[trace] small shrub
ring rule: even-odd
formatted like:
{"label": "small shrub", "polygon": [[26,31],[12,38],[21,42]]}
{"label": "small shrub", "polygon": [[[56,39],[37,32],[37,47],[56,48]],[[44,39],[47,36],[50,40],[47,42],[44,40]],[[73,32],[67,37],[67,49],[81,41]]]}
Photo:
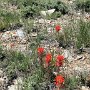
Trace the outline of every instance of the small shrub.
{"label": "small shrub", "polygon": [[28,6],[23,8],[25,9],[21,9],[21,13],[22,17],[26,18],[26,19],[30,17],[31,18],[33,18],[39,15],[39,10],[41,9],[37,6],[33,5],[34,6]]}
{"label": "small shrub", "polygon": [[7,11],[3,10],[5,11],[0,10],[0,20],[1,18],[0,23],[0,31],[3,31],[4,29],[8,29],[9,27],[14,25],[18,23],[19,23],[20,18],[19,20],[19,14],[15,12],[12,13],[12,12]]}
{"label": "small shrub", "polygon": [[57,11],[51,15],[51,19],[56,19],[61,17],[61,12],[57,12]]}
{"label": "small shrub", "polygon": [[63,2],[59,1],[57,1],[57,3],[54,7],[57,12],[62,12],[60,13],[64,14],[68,13],[68,8]]}
{"label": "small shrub", "polygon": [[33,72],[32,75],[27,76],[29,77],[24,78],[23,88],[24,86],[23,90],[43,90],[40,88],[44,87],[45,90],[45,85],[40,86],[40,83],[43,83],[44,80],[45,82],[44,78],[43,78],[41,73],[43,72],[39,69],[41,68],[37,68],[33,70],[35,71],[34,72],[32,71]]}
{"label": "small shrub", "polygon": [[16,74],[17,76],[20,72],[24,72],[24,73],[28,72],[29,66],[31,65],[30,62],[31,64],[30,59],[28,56],[26,56],[23,54],[19,52],[11,51],[7,52],[9,51],[5,51],[8,53],[5,53],[5,60],[4,58],[3,62],[0,63],[2,63],[0,67],[3,68],[8,76],[9,79],[14,75]]}
{"label": "small shrub", "polygon": [[85,22],[82,18],[82,20],[78,20],[75,24],[74,21],[71,22],[69,26],[64,27],[64,35],[66,36],[61,36],[66,38],[64,39],[63,37],[62,41],[64,42],[64,44],[71,46],[72,44],[75,48],[79,48],[83,46],[84,47],[90,47],[90,37],[89,32],[90,34],[90,28],[89,30],[90,26],[90,22],[89,21]]}
{"label": "small shrub", "polygon": [[67,88],[67,90],[73,90],[77,88],[75,87],[77,87],[79,83],[77,78],[75,76],[71,76],[73,77],[68,78],[65,83]]}
{"label": "small shrub", "polygon": [[90,0],[76,0],[76,9],[79,9],[83,11],[90,12]]}

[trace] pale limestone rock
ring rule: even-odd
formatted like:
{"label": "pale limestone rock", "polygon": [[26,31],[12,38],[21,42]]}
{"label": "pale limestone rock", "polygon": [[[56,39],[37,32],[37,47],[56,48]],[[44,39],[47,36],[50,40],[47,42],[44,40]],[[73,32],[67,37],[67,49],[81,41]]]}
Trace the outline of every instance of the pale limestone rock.
{"label": "pale limestone rock", "polygon": [[31,33],[30,37],[31,36],[32,37],[36,37],[37,35],[37,33]]}
{"label": "pale limestone rock", "polygon": [[51,10],[43,11],[40,12],[43,16],[50,15],[53,13],[54,13],[55,9],[49,9]]}
{"label": "pale limestone rock", "polygon": [[23,30],[22,29],[18,29],[16,33],[17,33],[18,37],[21,39],[25,37],[24,34]]}
{"label": "pale limestone rock", "polygon": [[0,86],[3,86],[4,84],[4,78],[0,78]]}
{"label": "pale limestone rock", "polygon": [[69,50],[64,50],[63,53],[64,57],[70,62],[74,60],[74,57],[73,59],[72,55]]}
{"label": "pale limestone rock", "polygon": [[14,85],[10,85],[12,86],[8,86],[8,90],[17,90],[17,87]]}
{"label": "pale limestone rock", "polygon": [[40,13],[44,16],[46,16],[46,11],[41,11]]}
{"label": "pale limestone rock", "polygon": [[22,90],[22,84],[23,82],[21,77],[19,77],[13,81],[14,85],[8,86],[8,90]]}
{"label": "pale limestone rock", "polygon": [[47,10],[46,12],[49,16],[50,15],[55,12],[55,9],[49,9],[51,10]]}
{"label": "pale limestone rock", "polygon": [[43,24],[43,23],[47,21],[43,19],[39,19],[39,23]]}
{"label": "pale limestone rock", "polygon": [[90,90],[88,87],[84,86],[82,86],[81,90]]}

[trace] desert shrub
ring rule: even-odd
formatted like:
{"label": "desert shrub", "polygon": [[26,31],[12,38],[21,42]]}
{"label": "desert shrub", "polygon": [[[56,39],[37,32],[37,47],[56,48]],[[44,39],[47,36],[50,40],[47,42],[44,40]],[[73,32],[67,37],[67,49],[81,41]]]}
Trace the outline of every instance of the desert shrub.
{"label": "desert shrub", "polygon": [[76,0],[76,9],[78,9],[88,12],[90,12],[90,0]]}

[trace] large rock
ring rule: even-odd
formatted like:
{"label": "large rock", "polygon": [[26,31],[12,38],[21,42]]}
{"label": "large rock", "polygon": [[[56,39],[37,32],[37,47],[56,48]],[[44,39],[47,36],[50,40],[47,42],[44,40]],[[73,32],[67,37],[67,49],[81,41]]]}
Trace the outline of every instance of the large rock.
{"label": "large rock", "polygon": [[84,86],[82,86],[81,90],[90,90],[88,87]]}

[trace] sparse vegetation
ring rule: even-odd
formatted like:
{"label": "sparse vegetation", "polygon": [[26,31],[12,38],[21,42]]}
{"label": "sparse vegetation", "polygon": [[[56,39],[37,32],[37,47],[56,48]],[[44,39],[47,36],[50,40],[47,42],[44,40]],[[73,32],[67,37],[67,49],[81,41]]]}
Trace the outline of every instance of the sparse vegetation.
{"label": "sparse vegetation", "polygon": [[[71,2],[69,0],[68,2],[68,6],[66,3],[61,0],[34,0],[36,1],[30,0],[1,0],[0,3],[0,56],[0,68],[1,70],[1,67],[5,74],[8,78],[8,82],[6,87],[5,87],[7,90],[7,87],[12,85],[15,79],[19,77],[23,77],[22,86],[23,84],[23,90],[51,90],[55,89],[66,90],[77,90],[81,88],[81,86],[89,86],[89,82],[87,85],[87,81],[88,73],[85,72],[81,66],[86,66],[87,72],[90,72],[87,66],[90,66],[90,57],[88,57],[90,53],[87,52],[83,50],[85,48],[90,48],[90,15],[87,15],[90,11],[90,0],[75,0],[75,2],[72,2],[76,5],[74,9],[75,13],[70,13],[71,10],[69,10],[71,6],[69,6]],[[54,9],[56,10],[53,13],[49,11],[47,11],[51,14],[49,16],[46,12],[47,10],[51,10]],[[82,49],[82,55],[80,52],[79,57],[78,58],[78,53],[76,53],[78,49]],[[21,36],[22,32],[17,32],[23,28],[24,36],[24,37]],[[44,15],[40,15],[40,11],[44,11]],[[75,12],[79,11],[81,15],[79,15]],[[68,54],[69,50],[71,50],[70,55]],[[85,13],[87,16],[84,16]],[[73,65],[75,64],[76,66]]]}

